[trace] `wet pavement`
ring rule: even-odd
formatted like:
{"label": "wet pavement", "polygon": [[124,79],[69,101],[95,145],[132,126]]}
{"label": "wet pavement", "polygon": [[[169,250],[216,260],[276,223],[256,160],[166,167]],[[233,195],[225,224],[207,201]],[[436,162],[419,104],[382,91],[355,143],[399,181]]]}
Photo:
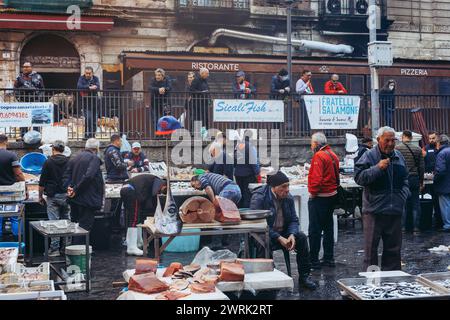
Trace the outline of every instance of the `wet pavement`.
{"label": "wet pavement", "polygon": [[[358,277],[358,273],[362,272],[363,254],[363,235],[361,226],[358,222],[355,227],[342,225],[339,231],[338,241],[335,247],[336,268],[324,268],[320,271],[312,273],[313,280],[319,284],[319,288],[314,291],[299,290],[297,283],[298,275],[296,269],[295,255],[291,254],[291,264],[295,286],[293,292],[283,291],[270,295],[261,295],[256,298],[274,298],[284,300],[342,300],[336,281],[343,278]],[[113,239],[113,245],[109,251],[95,251],[92,260],[92,291],[88,294],[84,292],[71,293],[67,294],[69,300],[107,300],[116,299],[119,295],[122,288],[113,288],[112,281],[123,281],[122,274],[124,270],[134,268],[135,258],[126,256],[126,250],[120,243],[120,236],[116,235]],[[433,231],[418,235],[404,234],[402,253],[403,271],[414,275],[422,273],[448,271],[447,268],[450,264],[450,254],[431,253],[426,249],[441,245],[450,245],[450,234]],[[189,264],[195,255],[195,251],[190,253],[163,253],[161,262],[164,266],[175,261],[185,264]],[[274,252],[275,265],[277,269],[286,272],[283,255],[281,251]],[[240,246],[236,239],[230,247],[235,253]],[[252,299],[251,294],[246,294],[240,299]]]}

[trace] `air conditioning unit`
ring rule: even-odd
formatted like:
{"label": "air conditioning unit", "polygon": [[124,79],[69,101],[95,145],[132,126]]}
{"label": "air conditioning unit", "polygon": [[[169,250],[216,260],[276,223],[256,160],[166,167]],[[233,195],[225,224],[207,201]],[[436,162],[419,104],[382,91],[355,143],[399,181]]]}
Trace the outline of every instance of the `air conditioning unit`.
{"label": "air conditioning unit", "polygon": [[332,14],[341,14],[341,8],[342,10],[341,1],[339,0],[328,0],[326,5],[327,13]]}
{"label": "air conditioning unit", "polygon": [[355,4],[355,15],[368,15],[368,11],[369,5],[367,0],[357,0]]}

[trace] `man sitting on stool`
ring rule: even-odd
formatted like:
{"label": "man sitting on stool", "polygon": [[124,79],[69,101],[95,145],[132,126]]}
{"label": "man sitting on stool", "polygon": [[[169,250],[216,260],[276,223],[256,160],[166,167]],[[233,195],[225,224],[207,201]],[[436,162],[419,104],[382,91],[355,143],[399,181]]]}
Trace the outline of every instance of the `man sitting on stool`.
{"label": "man sitting on stool", "polygon": [[150,174],[143,175],[139,175],[130,179],[122,188],[120,192],[121,200],[123,201],[127,218],[127,226],[128,226],[126,239],[127,247],[127,254],[130,255],[143,256],[143,251],[138,248],[139,242],[142,242],[142,234],[140,229],[138,231],[137,224],[143,223],[147,215],[153,216],[157,207],[158,195],[160,192],[167,188],[166,182],[155,176]]}
{"label": "man sitting on stool", "polygon": [[303,232],[299,231],[299,221],[296,213],[293,199],[289,192],[289,178],[283,173],[279,171],[267,177],[267,185],[260,187],[254,191],[251,200],[250,209],[263,210],[270,210],[271,214],[267,219],[268,224],[272,250],[277,250],[281,249],[290,251],[294,250],[298,253],[296,254],[299,277],[299,286],[313,290],[318,286],[309,278],[311,265],[310,261],[307,237]]}

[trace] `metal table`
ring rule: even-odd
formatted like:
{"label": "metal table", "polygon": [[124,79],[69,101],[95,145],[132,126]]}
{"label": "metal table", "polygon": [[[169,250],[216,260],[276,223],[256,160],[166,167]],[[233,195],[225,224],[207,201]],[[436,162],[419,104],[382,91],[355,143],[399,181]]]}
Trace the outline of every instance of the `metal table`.
{"label": "metal table", "polygon": [[[244,253],[245,257],[249,258],[249,236],[253,237],[265,250],[265,257],[270,259],[270,243],[269,230],[266,219],[254,220],[243,220],[238,224],[228,225],[217,222],[207,223],[202,223],[184,224],[181,232],[175,235],[167,235],[158,233],[154,224],[154,218],[152,217],[146,220],[143,224],[139,225],[143,231],[143,248],[144,256],[147,256],[149,243],[154,240],[154,254],[156,259],[159,259],[162,253],[173,240],[176,236],[187,236],[198,235],[202,236],[209,235],[244,234]],[[158,240],[163,237],[168,237],[168,239],[161,247]],[[199,232],[188,232],[193,229],[203,229]],[[265,234],[263,238],[259,237],[261,233]]]}
{"label": "metal table", "polygon": [[18,210],[14,212],[6,212],[0,211],[0,217],[3,218],[17,217],[19,220],[18,232],[19,252],[20,254],[24,254],[21,244],[23,236],[23,242],[25,242],[25,233],[22,237],[22,227],[23,229],[25,225],[25,207],[23,203],[11,202],[8,203],[0,203],[2,205],[16,205],[18,206]]}
{"label": "metal table", "polygon": [[[44,237],[45,243],[45,254],[44,252],[45,261],[50,263],[50,267],[57,273],[59,277],[63,278],[59,271],[52,265],[57,264],[66,264],[66,261],[49,261],[48,251],[49,245],[49,238],[55,237],[64,238],[80,236],[85,236],[86,255],[85,253],[86,261],[86,279],[80,282],[86,283],[86,292],[90,292],[90,259],[89,240],[89,236],[90,232],[80,227],[77,228],[75,232],[67,233],[49,233],[40,225],[40,221],[35,221],[29,223],[30,248],[29,263],[32,267],[33,263],[33,229],[39,234]],[[56,282],[55,284],[68,284],[64,281],[60,282]]]}

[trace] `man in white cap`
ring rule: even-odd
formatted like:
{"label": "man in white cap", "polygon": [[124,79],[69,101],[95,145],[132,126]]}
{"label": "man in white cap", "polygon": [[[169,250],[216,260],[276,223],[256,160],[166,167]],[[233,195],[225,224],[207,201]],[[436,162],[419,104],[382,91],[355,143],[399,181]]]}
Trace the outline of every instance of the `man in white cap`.
{"label": "man in white cap", "polygon": [[141,149],[141,145],[139,142],[135,142],[132,144],[132,148],[131,152],[127,153],[124,158],[126,163],[128,167],[128,171],[132,173],[137,173],[142,172],[149,171],[149,161],[146,156],[142,151]]}

